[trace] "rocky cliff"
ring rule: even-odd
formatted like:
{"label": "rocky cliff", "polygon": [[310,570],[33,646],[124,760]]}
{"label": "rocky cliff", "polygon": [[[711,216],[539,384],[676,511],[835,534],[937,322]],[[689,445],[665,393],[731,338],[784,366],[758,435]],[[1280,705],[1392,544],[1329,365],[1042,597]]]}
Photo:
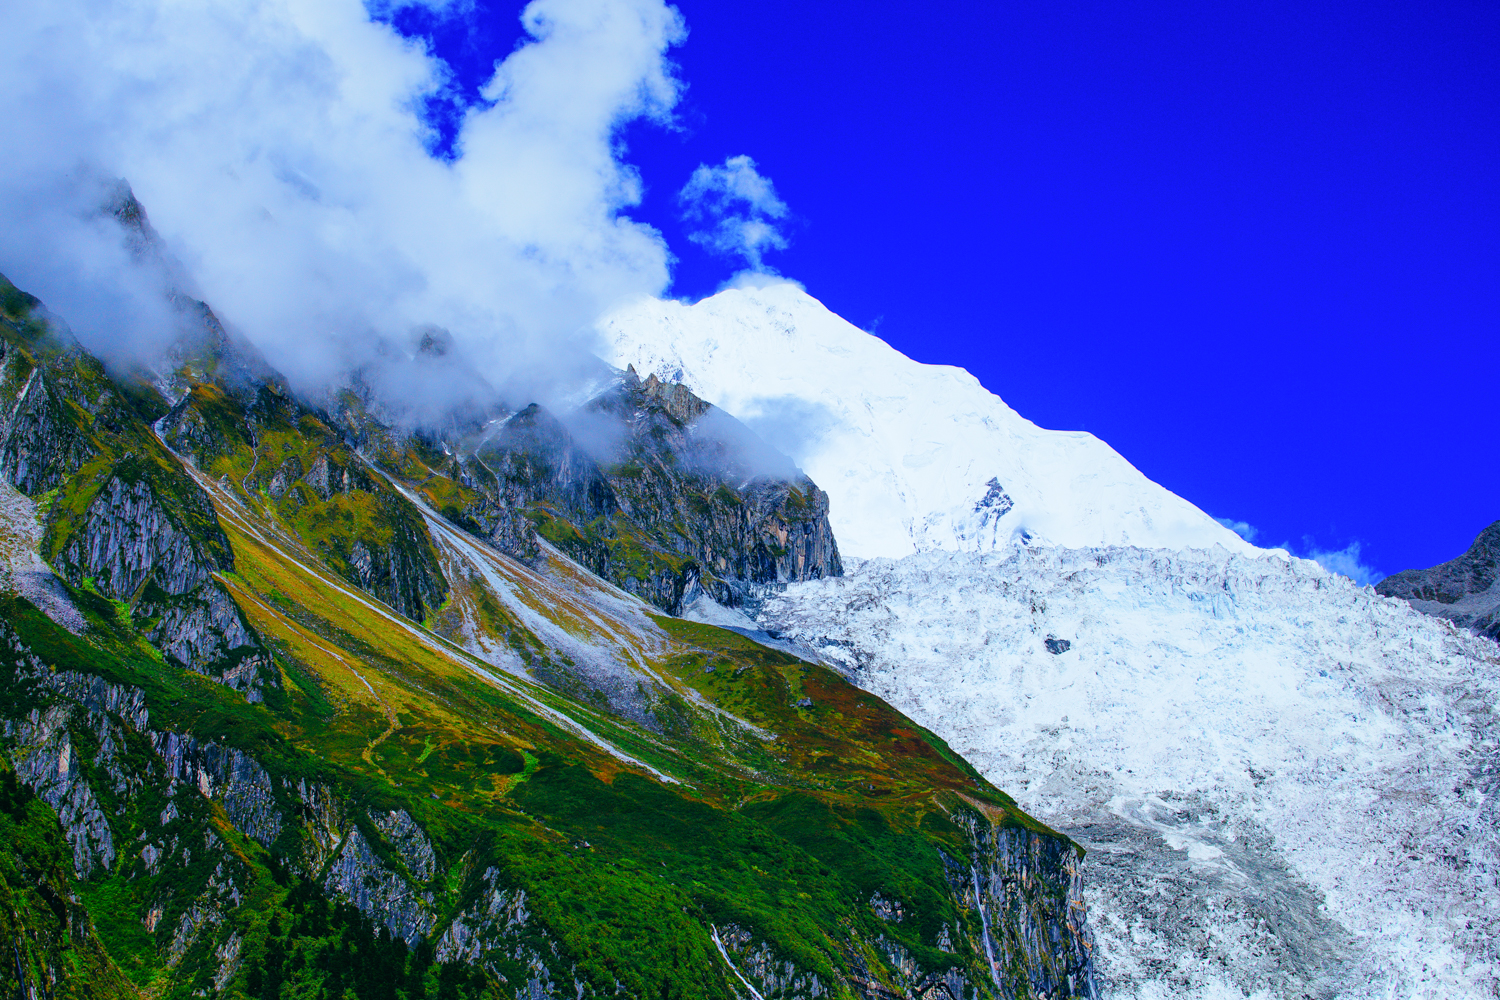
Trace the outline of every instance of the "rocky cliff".
{"label": "rocky cliff", "polygon": [[631,369],[614,386],[562,420],[533,403],[508,418],[492,433],[447,446],[458,458],[438,464],[448,477],[481,495],[454,516],[522,559],[535,554],[535,533],[618,586],[672,613],[700,592],[734,608],[788,583],[842,574],[842,566],[829,522],[827,494],[743,426],[682,387],[650,377],[642,382]]}
{"label": "rocky cliff", "polygon": [[1376,585],[1376,591],[1384,596],[1401,598],[1423,613],[1447,619],[1459,626],[1500,641],[1500,520],[1484,529],[1465,553],[1454,559],[1429,569],[1404,571],[1385,578]]}
{"label": "rocky cliff", "polygon": [[255,699],[265,683],[275,683],[264,650],[216,575],[233,570],[233,555],[208,498],[150,431],[138,397],[122,386],[32,299],[0,277],[0,475],[33,499],[46,529],[41,553],[65,580],[116,602],[148,634],[160,652],[185,668],[213,677]]}

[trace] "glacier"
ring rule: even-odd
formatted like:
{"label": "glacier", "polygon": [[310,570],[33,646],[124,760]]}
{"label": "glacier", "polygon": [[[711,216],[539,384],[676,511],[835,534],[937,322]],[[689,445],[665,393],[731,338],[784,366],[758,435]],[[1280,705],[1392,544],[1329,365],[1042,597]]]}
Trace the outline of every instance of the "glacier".
{"label": "glacier", "polygon": [[917,363],[838,316],[793,282],[775,281],[729,288],[694,304],[645,297],[621,306],[598,322],[603,358],[614,365],[679,383],[749,425],[771,444],[791,456],[831,498],[830,516],[842,553],[860,557],[897,556],[935,549],[990,551],[1017,541],[1068,546],[1119,545],[1177,548],[1222,546],[1232,551],[1254,552],[1249,544],[1187,501],[1148,479],[1106,444],[1090,433],[1046,430],[1025,419],[961,368]]}
{"label": "glacier", "polygon": [[1013,548],[996,554],[940,552],[858,562],[845,577],[793,585],[761,606],[759,626],[808,648],[940,735],[1027,810],[1088,848],[1084,877],[1099,969],[1111,996],[1139,998],[1316,997],[1493,997],[1500,988],[1500,647],[1305,561],[1211,550]]}
{"label": "glacier", "polygon": [[792,585],[739,612],[696,606],[687,613],[826,661],[940,735],[1027,810],[1085,845],[1087,898],[1106,995],[1134,1000],[1258,998],[1475,998],[1500,994],[1500,646],[1279,550],[1260,550],[1144,475],[1092,434],[1045,430],[1026,420],[960,368],[919,364],[833,314],[796,284],[764,279],[691,303],[645,299],[623,306],[598,323],[606,361],[687,385],[790,455],[826,492],[847,575]]}

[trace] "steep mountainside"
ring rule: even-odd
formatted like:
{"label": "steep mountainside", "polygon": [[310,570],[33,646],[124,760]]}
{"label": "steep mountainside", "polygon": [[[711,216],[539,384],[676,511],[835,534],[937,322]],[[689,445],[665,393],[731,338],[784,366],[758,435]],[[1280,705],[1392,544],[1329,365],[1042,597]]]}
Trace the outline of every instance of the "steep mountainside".
{"label": "steep mountainside", "polygon": [[[465,998],[469,997],[1046,997],[1095,995],[1076,844],[1032,820],[931,734],[829,670],[713,627],[670,617],[571,560],[540,531],[522,561],[497,551],[477,517],[504,495],[442,475],[462,460],[442,443],[351,415],[330,415],[295,399],[200,306],[166,371],[114,375],[79,348],[33,299],[0,282],[0,453],[3,457],[0,613],[0,927],[10,945],[8,996]],[[758,538],[767,555],[743,580],[835,571],[838,559],[811,484],[734,476],[697,425],[709,411],[685,393],[651,381],[627,384],[596,408],[639,427],[615,465],[641,464],[642,493],[616,487],[621,468],[598,466],[620,513],[653,544],[701,563],[700,578],[734,591],[726,546]],[[530,465],[544,423],[536,410],[495,447],[514,460],[503,479],[535,489],[518,508],[528,523],[581,519],[596,480],[582,463],[583,491]],[[710,485],[734,497],[674,541],[637,506],[653,490],[668,510],[690,511]]]}
{"label": "steep mountainside", "polygon": [[432,503],[515,557],[532,558],[538,534],[600,576],[671,613],[703,591],[725,606],[739,606],[782,584],[839,575],[843,569],[830,525],[828,497],[809,479],[739,423],[679,385],[649,377],[643,382],[629,369],[621,380],[561,420],[536,404],[469,434],[451,434],[435,445],[409,444],[403,454],[387,447],[382,464],[391,471],[422,482]]}
{"label": "steep mountainside", "polygon": [[1500,986],[1500,910],[1500,648],[1299,559],[1114,548],[1077,550],[1021,549],[994,555],[935,553],[861,563],[841,580],[796,585],[763,606],[760,623],[819,651],[851,678],[931,727],[1032,812],[1086,845],[1088,898],[1106,995],[1122,997],[1491,998]]}
{"label": "steep mountainside", "polygon": [[1500,640],[1500,520],[1481,532],[1467,552],[1453,560],[1425,570],[1407,570],[1388,577],[1376,584],[1376,590],[1383,595],[1404,599],[1420,612],[1446,619],[1493,639]]}
{"label": "steep mountainside", "polygon": [[1253,548],[1194,506],[1150,481],[1104,443],[1087,433],[1046,431],[1024,419],[960,368],[917,364],[829,311],[797,286],[783,282],[760,288],[730,289],[694,304],[645,299],[608,317],[599,326],[611,363],[677,382],[756,428],[769,442],[792,456],[831,496],[833,525],[846,555],[895,557],[931,549],[989,551],[1018,540],[1072,546],[1128,544],[1177,548],[1219,546],[1246,553]]}

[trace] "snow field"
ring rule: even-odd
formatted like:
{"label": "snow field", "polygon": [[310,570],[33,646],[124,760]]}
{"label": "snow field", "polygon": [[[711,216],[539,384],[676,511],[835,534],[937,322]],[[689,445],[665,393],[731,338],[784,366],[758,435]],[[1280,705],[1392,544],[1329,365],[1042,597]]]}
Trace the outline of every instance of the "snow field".
{"label": "snow field", "polygon": [[686,384],[696,394],[743,421],[801,466],[831,497],[831,520],[844,555],[898,557],[935,548],[986,552],[1020,539],[1070,546],[1125,544],[1179,548],[1219,545],[1248,554],[1253,548],[1191,504],[1149,480],[1107,445],[1088,433],[1044,430],[1027,421],[960,367],[919,364],[837,316],[793,283],[777,283],[758,288],[732,288],[694,304],[642,298],[599,322],[606,362]]}
{"label": "snow field", "polygon": [[[1500,933],[1500,723],[1500,648],[1300,560],[1199,550],[1016,548],[993,554],[937,552],[857,563],[846,578],[795,585],[764,603],[759,624],[812,648],[942,737],[1028,810],[1091,848],[1091,920],[1099,937],[1101,970],[1118,997],[1298,996],[1493,997],[1500,986],[1496,935]],[[1072,643],[1062,654],[1048,652],[1049,636]]]}

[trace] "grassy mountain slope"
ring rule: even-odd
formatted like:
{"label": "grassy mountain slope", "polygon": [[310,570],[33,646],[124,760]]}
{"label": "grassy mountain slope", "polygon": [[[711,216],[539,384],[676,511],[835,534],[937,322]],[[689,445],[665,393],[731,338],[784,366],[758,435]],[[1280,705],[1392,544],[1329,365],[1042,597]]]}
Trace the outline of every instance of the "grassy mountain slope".
{"label": "grassy mountain slope", "polygon": [[[379,997],[968,997],[1093,994],[1073,844],[1025,816],[934,736],[833,673],[721,630],[676,619],[592,574],[543,540],[527,563],[504,555],[442,515],[440,484],[375,467],[273,380],[231,385],[200,363],[173,373],[185,392],[176,402],[112,374],[41,322],[37,304],[5,285],[3,455],[26,455],[2,469],[21,494],[6,517],[31,518],[57,579],[8,574],[0,642],[6,769],[0,823],[22,831],[0,848],[0,929],[25,948],[9,988],[92,996]],[[136,506],[99,508],[113,482]],[[194,618],[171,614],[193,601],[209,609]],[[112,554],[120,537],[135,554],[123,563]],[[119,571],[103,586],[95,565]]]}

